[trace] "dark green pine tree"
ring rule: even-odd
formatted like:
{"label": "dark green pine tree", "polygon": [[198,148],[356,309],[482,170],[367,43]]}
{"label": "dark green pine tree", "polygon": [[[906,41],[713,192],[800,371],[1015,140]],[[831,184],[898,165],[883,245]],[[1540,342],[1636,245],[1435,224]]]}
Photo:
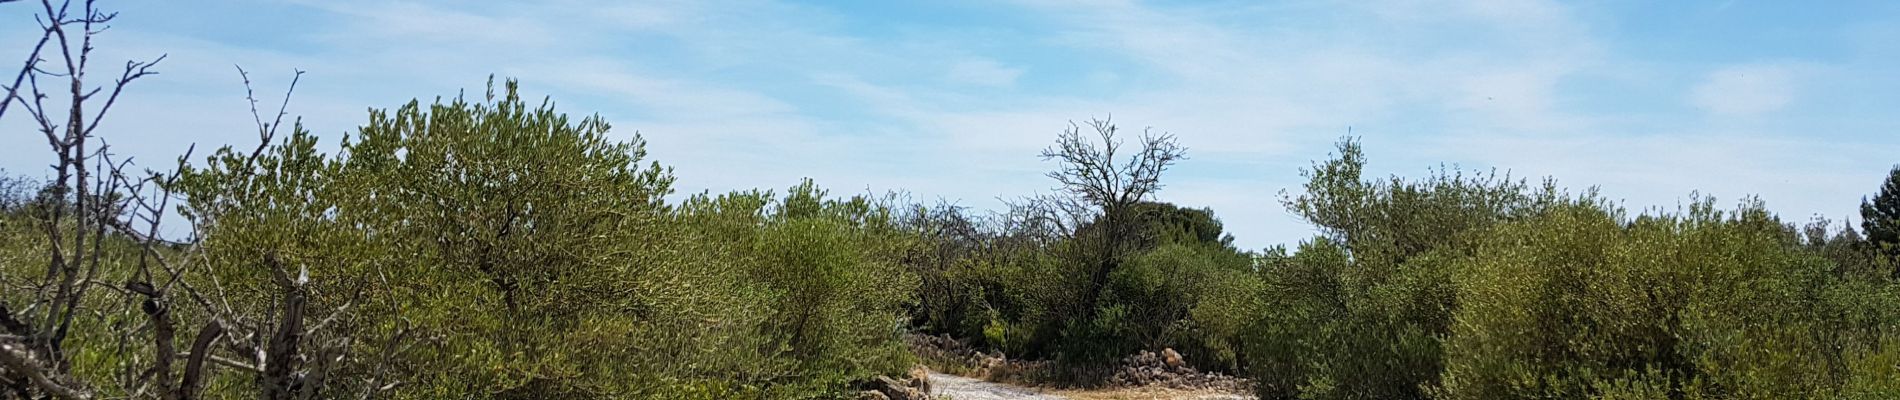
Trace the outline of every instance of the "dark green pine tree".
{"label": "dark green pine tree", "polygon": [[1891,172],[1879,191],[1871,200],[1864,198],[1861,206],[1862,226],[1867,241],[1874,251],[1890,261],[1900,261],[1900,165],[1896,165]]}

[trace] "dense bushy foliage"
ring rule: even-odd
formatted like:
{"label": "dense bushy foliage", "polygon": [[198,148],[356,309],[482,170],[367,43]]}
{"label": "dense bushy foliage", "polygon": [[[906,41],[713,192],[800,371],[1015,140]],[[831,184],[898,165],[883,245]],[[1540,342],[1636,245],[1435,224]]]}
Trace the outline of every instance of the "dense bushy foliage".
{"label": "dense bushy foliage", "polygon": [[1548,191],[1532,193],[1522,181],[1494,175],[1440,171],[1425,181],[1365,180],[1362,176],[1364,159],[1357,142],[1341,141],[1338,156],[1304,172],[1310,180],[1303,193],[1282,200],[1289,210],[1319,227],[1324,236],[1302,245],[1292,257],[1270,252],[1260,272],[1268,287],[1266,314],[1258,323],[1255,375],[1262,376],[1261,391],[1270,397],[1287,397],[1298,393],[1317,398],[1418,398],[1434,383],[1443,364],[1440,339],[1447,333],[1457,303],[1449,263],[1467,255],[1478,231],[1545,207],[1552,198]]}
{"label": "dense bushy foliage", "polygon": [[[529,107],[510,82],[481,102],[462,99],[426,106],[413,102],[392,112],[379,111],[333,155],[317,151],[317,139],[297,128],[284,141],[246,153],[227,148],[180,172],[171,187],[186,201],[180,213],[196,222],[194,267],[209,273],[191,276],[185,284],[219,293],[228,304],[206,304],[247,320],[272,320],[278,282],[304,281],[310,308],[339,310],[333,315],[306,315],[306,323],[335,329],[308,339],[318,356],[300,362],[342,378],[329,386],[340,397],[391,386],[400,398],[545,398],[750,397],[798,398],[848,393],[852,384],[876,375],[898,375],[913,362],[900,341],[916,281],[896,260],[916,241],[897,227],[888,202],[863,196],[836,200],[807,180],[780,198],[768,192],[698,195],[674,205],[664,201],[673,179],[666,167],[647,162],[642,141],[614,142],[598,117],[572,121],[546,104]],[[242,398],[259,389],[257,382],[215,374],[207,395]],[[34,248],[9,246],[4,258],[9,282],[33,264]],[[8,237],[31,235],[28,224],[9,224]]]}
{"label": "dense bushy foliage", "polygon": [[1890,270],[1894,277],[1900,278],[1900,165],[1890,171],[1887,179],[1883,182],[1878,191],[1871,199],[1863,199],[1860,212],[1868,246],[1879,256],[1880,261],[1896,268]]}
{"label": "dense bushy foliage", "polygon": [[862,195],[845,200],[830,199],[809,180],[788,190],[781,200],[767,192],[743,192],[713,197],[701,195],[688,199],[677,216],[699,244],[686,249],[717,258],[704,262],[738,266],[748,286],[740,289],[764,299],[763,319],[753,329],[759,343],[749,344],[745,375],[764,382],[781,382],[819,392],[841,388],[852,380],[905,370],[913,360],[899,342],[904,325],[903,312],[915,291],[915,279],[892,258],[910,246],[909,237],[894,230],[890,208]]}
{"label": "dense bushy foliage", "polygon": [[1193,360],[1205,367],[1232,370],[1237,366],[1236,347],[1237,324],[1254,304],[1259,290],[1258,281],[1250,272],[1252,258],[1234,248],[1210,210],[1180,208],[1166,203],[1141,203],[1138,207],[1142,227],[1138,252],[1111,274],[1107,294],[1109,304],[1127,315],[1124,353],[1173,347],[1193,355]]}
{"label": "dense bushy foliage", "polygon": [[1893,395],[1893,329],[1900,326],[1895,285],[1883,274],[1867,274],[1869,261],[1851,229],[1830,235],[1825,220],[1798,232],[1749,201],[1732,213],[1717,212],[1712,200],[1702,198],[1683,211],[1646,214],[1633,218],[1593,194],[1564,196],[1548,183],[1538,191],[1514,181],[1441,173],[1421,183],[1359,181],[1363,162],[1356,143],[1345,141],[1338,158],[1315,165],[1305,192],[1286,201],[1289,208],[1321,227],[1325,235],[1302,244],[1292,255],[1273,250],[1263,257],[1261,272],[1267,286],[1266,304],[1249,327],[1246,363],[1263,398],[1876,398]]}
{"label": "dense bushy foliage", "polygon": [[1828,393],[1840,383],[1844,371],[1836,349],[1853,343],[1842,343],[1846,327],[1832,325],[1829,316],[1838,313],[1828,299],[1831,286],[1825,261],[1796,247],[1782,225],[1752,203],[1725,217],[1707,200],[1695,203],[1687,213],[1640,217],[1625,226],[1615,212],[1594,204],[1579,204],[1494,230],[1475,256],[1457,268],[1461,307],[1447,347],[1446,393],[1453,398],[1588,397],[1608,388],[1633,385],[1666,394],[1726,398],[1814,398]]}

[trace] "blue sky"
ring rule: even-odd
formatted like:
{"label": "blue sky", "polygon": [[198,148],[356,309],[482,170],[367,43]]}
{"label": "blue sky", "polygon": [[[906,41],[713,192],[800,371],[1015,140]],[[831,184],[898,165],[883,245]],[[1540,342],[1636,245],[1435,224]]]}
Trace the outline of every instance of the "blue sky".
{"label": "blue sky", "polygon": [[[568,114],[602,114],[622,137],[645,137],[653,158],[675,168],[684,192],[787,187],[808,176],[839,194],[902,189],[924,199],[943,198],[980,209],[1052,188],[1036,155],[1072,120],[1111,116],[1126,129],[1150,128],[1176,134],[1191,156],[1168,174],[1160,199],[1213,210],[1248,249],[1302,240],[1313,231],[1278,205],[1280,190],[1298,190],[1300,168],[1325,157],[1348,128],[1363,138],[1373,173],[1421,176],[1440,163],[1555,179],[1569,187],[1595,186],[1632,209],[1677,207],[1698,190],[1728,203],[1755,194],[1790,221],[1818,214],[1847,219],[1900,156],[1900,2],[1601,1],[1566,3],[1528,0],[1139,2],[1104,0],[844,1],[699,1],[386,2],[304,1],[101,2],[123,13],[99,44],[100,61],[168,55],[159,75],[138,83],[101,129],[116,151],[161,168],[193,142],[204,148],[255,142],[236,64],[250,70],[266,101],[273,103],[295,68],[308,71],[290,108],[330,145],[367,118],[366,110],[481,89],[487,76],[516,77],[531,96],[551,96]],[[38,176],[51,157],[23,119],[10,116],[0,124],[0,169]],[[30,3],[0,4],[0,54],[20,58],[37,37]]]}

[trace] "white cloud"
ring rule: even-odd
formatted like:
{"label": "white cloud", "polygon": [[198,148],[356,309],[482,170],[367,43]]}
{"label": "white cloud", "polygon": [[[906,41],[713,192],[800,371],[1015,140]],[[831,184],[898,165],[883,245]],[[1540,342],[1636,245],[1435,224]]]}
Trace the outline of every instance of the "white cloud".
{"label": "white cloud", "polygon": [[1689,101],[1695,106],[1713,114],[1731,116],[1752,116],[1779,110],[1787,106],[1796,96],[1795,70],[1789,66],[1774,64],[1752,64],[1725,67],[1709,73],[1703,81],[1691,91]]}
{"label": "white cloud", "polygon": [[400,2],[381,4],[352,4],[348,2],[310,2],[305,5],[346,17],[348,28],[321,32],[336,43],[360,45],[369,40],[395,41],[436,45],[449,45],[479,43],[490,46],[490,50],[503,51],[561,45],[565,35],[555,33],[557,27],[525,15],[482,15],[474,12],[441,8],[418,3]]}
{"label": "white cloud", "polygon": [[1013,86],[1019,76],[1023,73],[1023,69],[1007,67],[993,60],[978,58],[958,62],[952,65],[948,72],[948,77],[951,81],[960,83],[984,86],[999,87],[1006,87]]}
{"label": "white cloud", "polygon": [[[1446,118],[1474,130],[1548,131],[1554,127],[1587,129],[1585,121],[1558,108],[1555,89],[1568,76],[1594,64],[1599,47],[1560,5],[1533,1],[1514,6],[1536,11],[1534,23],[1499,15],[1482,2],[1434,20],[1408,20],[1416,15],[1394,15],[1400,31],[1380,35],[1413,35],[1444,25],[1475,25],[1514,34],[1496,35],[1502,43],[1473,44],[1426,56],[1379,40],[1340,40],[1324,35],[1283,35],[1247,26],[1221,24],[1223,10],[1157,7],[1125,1],[1072,2],[1031,0],[1019,2],[1050,17],[1050,42],[1066,47],[1095,51],[1103,61],[1129,61],[1153,70],[1091,70],[1094,82],[1139,80],[1139,86],[1107,96],[1078,97],[1055,93],[1010,96],[1006,102],[972,107],[945,100],[955,95],[927,89],[879,85],[851,77],[831,76],[826,83],[862,99],[877,113],[909,122],[912,132],[929,138],[919,143],[949,145],[929,153],[957,153],[947,164],[983,181],[979,188],[954,191],[1013,195],[1046,188],[1049,183],[1034,179],[995,180],[1002,176],[1034,176],[1049,167],[1032,158],[1068,121],[1111,116],[1130,133],[1145,127],[1176,134],[1190,149],[1190,162],[1171,174],[1172,185],[1160,197],[1189,206],[1213,206],[1244,247],[1303,239],[1311,230],[1282,211],[1274,196],[1283,188],[1298,188],[1296,169],[1325,154],[1327,145],[1353,125],[1386,124],[1385,132],[1397,132],[1412,121],[1398,108],[1426,106],[1452,111]],[[1222,171],[1197,165],[1217,165],[1243,169]],[[929,183],[924,190],[963,184]],[[1365,25],[1387,27],[1395,25],[1379,21]]]}
{"label": "white cloud", "polygon": [[1553,89],[1559,75],[1526,70],[1467,76],[1462,85],[1462,98],[1454,99],[1453,103],[1473,112],[1480,113],[1500,127],[1516,131],[1548,130],[1562,124],[1561,118],[1552,117]]}
{"label": "white cloud", "polygon": [[[1515,169],[1523,175],[1554,175],[1570,184],[1604,183],[1609,194],[1648,204],[1668,204],[1695,188],[1725,196],[1758,192],[1791,210],[1833,209],[1817,199],[1858,194],[1863,177],[1839,174],[1880,155],[1870,150],[1827,158],[1833,146],[1789,140],[1767,129],[1739,133],[1707,127],[1709,121],[1642,122],[1636,130],[1604,121],[1629,110],[1585,109],[1572,103],[1579,78],[1680,76],[1611,52],[1572,5],[1540,0],[1382,0],[1241,8],[1154,4],[1115,0],[1026,0],[1014,2],[1033,27],[1012,38],[1082,60],[1042,61],[1009,44],[920,31],[894,36],[865,36],[825,6],[746,0],[742,4],[675,1],[612,5],[576,0],[555,0],[555,4],[313,3],[311,30],[285,34],[305,48],[252,47],[180,34],[113,30],[109,51],[172,54],[161,74],[127,99],[115,121],[141,121],[135,140],[151,141],[160,162],[184,143],[244,143],[248,121],[231,63],[252,68],[263,92],[275,96],[290,67],[311,70],[291,111],[306,114],[327,142],[363,119],[363,106],[388,107],[410,98],[475,91],[489,73],[523,78],[525,91],[550,94],[570,114],[602,113],[623,136],[640,130],[657,160],[677,167],[685,191],[783,187],[809,176],[839,193],[906,188],[925,198],[944,197],[978,207],[994,206],[992,199],[1046,191],[1048,164],[1034,157],[1069,121],[1111,116],[1131,133],[1148,126],[1177,135],[1193,157],[1171,173],[1161,198],[1190,206],[1212,206],[1246,247],[1299,240],[1311,231],[1281,210],[1273,195],[1299,184],[1296,171],[1354,125],[1376,164],[1414,173],[1441,160]],[[1733,65],[1710,73],[1688,101],[1716,116],[1759,114],[1791,107],[1801,79],[1822,80],[1799,63]],[[1062,76],[1075,78],[1093,91],[1022,90]],[[18,170],[42,163],[14,156],[29,153],[0,151],[0,165]],[[1286,10],[1324,23],[1268,19]]]}

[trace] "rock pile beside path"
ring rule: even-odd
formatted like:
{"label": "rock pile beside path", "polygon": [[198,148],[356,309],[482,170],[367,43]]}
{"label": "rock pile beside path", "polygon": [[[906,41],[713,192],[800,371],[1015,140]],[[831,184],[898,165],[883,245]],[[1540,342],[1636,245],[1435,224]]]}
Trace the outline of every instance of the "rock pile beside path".
{"label": "rock pile beside path", "polygon": [[1187,365],[1182,355],[1171,349],[1165,349],[1160,353],[1145,351],[1124,358],[1114,372],[1108,382],[1111,386],[1126,387],[1154,386],[1188,390],[1210,390],[1239,393],[1248,391],[1248,382],[1243,379],[1214,372],[1204,372],[1196,370]]}
{"label": "rock pile beside path", "polygon": [[[1054,366],[1048,361],[1012,360],[1000,352],[984,352],[955,339],[945,336],[913,334],[906,337],[907,344],[922,360],[943,372],[997,382],[1006,382],[1037,386],[1050,385],[1048,379]],[[1248,380],[1215,372],[1204,372],[1195,369],[1186,362],[1185,356],[1172,349],[1164,349],[1159,352],[1145,351],[1125,357],[1118,364],[1089,372],[1095,376],[1108,378],[1098,383],[1109,387],[1122,388],[1156,387],[1192,391],[1214,391],[1228,393],[1248,393],[1252,387]],[[1056,386],[1067,386],[1057,382]]]}
{"label": "rock pile beside path", "polygon": [[953,338],[946,336],[911,334],[905,336],[908,347],[923,360],[943,365],[937,367],[953,373],[962,373],[964,369],[974,369],[994,366],[1007,360],[1001,352],[986,353]]}
{"label": "rock pile beside path", "polygon": [[995,351],[984,352],[948,336],[922,335],[915,334],[906,336],[907,343],[914,353],[934,367],[949,373],[989,380],[1024,383],[1032,383],[1039,374],[1046,372],[1049,362],[1045,361],[1011,360],[1004,353]]}
{"label": "rock pile beside path", "polygon": [[906,379],[898,379],[885,376],[880,376],[862,384],[858,400],[932,400],[928,369],[918,366],[911,369]]}

